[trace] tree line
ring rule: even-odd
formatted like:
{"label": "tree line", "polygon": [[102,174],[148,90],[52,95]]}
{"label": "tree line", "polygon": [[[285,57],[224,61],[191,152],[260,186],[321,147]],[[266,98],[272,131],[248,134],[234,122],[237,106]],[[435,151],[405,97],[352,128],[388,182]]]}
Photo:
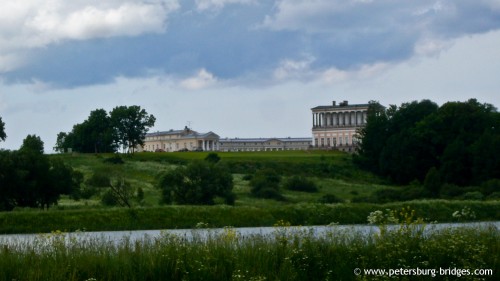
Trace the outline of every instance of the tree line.
{"label": "tree line", "polygon": [[9,211],[17,207],[44,208],[48,208],[52,205],[57,203],[61,194],[75,195],[78,190],[83,179],[83,175],[58,159],[49,159],[44,153],[44,145],[42,140],[36,135],[28,135],[24,140],[19,150],[14,151],[6,150],[0,150],[0,211]]}
{"label": "tree line", "polygon": [[156,119],[153,115],[149,114],[139,106],[134,105],[132,106],[118,106],[108,113],[103,109],[98,109],[91,111],[89,116],[84,122],[74,125],[71,132],[60,132],[57,136],[56,144],[54,148],[55,151],[64,152],[70,150],[82,153],[104,153],[117,152],[121,147],[133,153],[136,147],[143,145],[146,134],[150,127],[154,126]]}
{"label": "tree line", "polygon": [[440,106],[429,100],[416,101],[404,103],[400,106],[391,105],[387,109],[376,102],[370,102],[367,119],[367,125],[358,132],[361,141],[358,152],[354,157],[355,163],[361,167],[389,179],[396,184],[407,184],[414,181],[423,182],[433,195],[437,195],[443,183],[459,186],[478,185],[492,179],[500,179],[500,120],[500,114],[492,104],[481,104],[475,99],[471,99],[465,102],[448,102]]}

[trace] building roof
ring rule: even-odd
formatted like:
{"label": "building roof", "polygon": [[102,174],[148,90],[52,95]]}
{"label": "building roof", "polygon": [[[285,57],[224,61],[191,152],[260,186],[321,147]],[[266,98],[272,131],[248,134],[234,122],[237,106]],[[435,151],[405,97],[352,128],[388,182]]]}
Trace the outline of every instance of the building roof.
{"label": "building roof", "polygon": [[159,131],[155,132],[146,134],[146,137],[162,136],[171,135],[181,135],[181,138],[206,138],[212,136],[219,137],[219,136],[211,131],[203,133],[200,133],[196,131],[183,129],[185,130],[179,130]]}
{"label": "building roof", "polygon": [[311,109],[312,110],[321,110],[346,109],[361,108],[365,108],[369,106],[369,104],[349,104],[347,105],[338,105],[318,106]]}

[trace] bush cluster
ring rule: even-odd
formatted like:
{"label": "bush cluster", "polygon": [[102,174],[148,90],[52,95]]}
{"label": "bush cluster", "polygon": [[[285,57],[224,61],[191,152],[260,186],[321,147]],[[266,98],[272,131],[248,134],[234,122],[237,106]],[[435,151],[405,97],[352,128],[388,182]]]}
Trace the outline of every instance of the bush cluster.
{"label": "bush cluster", "polygon": [[311,192],[318,192],[318,188],[315,182],[305,177],[296,175],[291,177],[286,180],[284,184],[284,188],[290,190],[294,191]]}

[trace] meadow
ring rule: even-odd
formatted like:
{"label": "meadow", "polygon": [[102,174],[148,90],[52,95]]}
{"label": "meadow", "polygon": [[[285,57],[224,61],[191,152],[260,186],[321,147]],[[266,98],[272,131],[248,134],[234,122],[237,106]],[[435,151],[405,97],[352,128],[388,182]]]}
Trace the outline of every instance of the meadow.
{"label": "meadow", "polygon": [[[87,199],[74,200],[66,196],[62,197],[57,205],[48,210],[28,209],[17,208],[12,212],[0,212],[0,233],[40,233],[58,230],[67,231],[85,230],[89,231],[192,228],[200,222],[205,223],[212,227],[222,227],[271,226],[282,219],[296,225],[326,225],[331,223],[350,224],[366,224],[366,214],[378,209],[410,207],[418,211],[428,221],[437,221],[441,222],[478,220],[483,221],[500,220],[500,202],[496,200],[483,201],[473,200],[417,200],[382,204],[366,203],[352,203],[357,198],[366,197],[378,190],[392,189],[396,191],[405,187],[389,186],[386,181],[359,169],[353,165],[349,154],[332,151],[278,151],[276,152],[233,152],[219,153],[220,163],[233,173],[235,200],[234,206],[225,205],[219,199],[214,206],[198,206],[160,205],[161,191],[156,187],[159,175],[191,161],[201,161],[209,154],[205,152],[150,153],[137,153],[133,155],[121,155],[122,164],[114,164],[112,160],[118,156],[114,154],[67,154],[51,155],[50,158],[59,158],[83,174],[85,182],[95,173],[103,173],[114,178],[127,180],[135,190],[141,189],[143,194],[142,198],[132,198],[132,208],[104,206],[101,201],[102,191]],[[318,192],[311,193],[281,189],[285,200],[281,201],[257,198],[251,195],[247,176],[262,168],[274,168],[285,179],[294,175],[302,175],[315,182],[318,187]],[[471,210],[475,216],[463,216],[455,219],[450,215],[465,208]],[[324,203],[323,198],[333,195],[337,202]]]}

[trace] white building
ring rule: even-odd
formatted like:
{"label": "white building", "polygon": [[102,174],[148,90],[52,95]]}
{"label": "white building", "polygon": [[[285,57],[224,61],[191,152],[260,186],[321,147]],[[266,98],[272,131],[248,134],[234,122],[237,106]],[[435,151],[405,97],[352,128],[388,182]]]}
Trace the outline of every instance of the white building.
{"label": "white building", "polygon": [[163,151],[167,152],[182,151],[217,151],[219,148],[219,136],[211,131],[206,133],[199,133],[190,129],[186,127],[182,130],[172,130],[152,133],[148,133],[145,138],[143,147],[139,147],[137,151],[147,151],[154,152]]}
{"label": "white building", "polygon": [[231,138],[219,139],[220,151],[271,151],[294,150],[306,150],[310,148],[312,144],[312,138],[293,138],[287,137],[289,138]]}
{"label": "white building", "polygon": [[318,148],[335,149],[346,151],[351,151],[355,148],[357,141],[356,137],[357,135],[355,131],[366,124],[368,104],[357,104],[349,105],[347,100],[337,104],[333,100],[332,105],[318,106],[311,109],[313,122],[312,132],[313,138],[313,146]]}

